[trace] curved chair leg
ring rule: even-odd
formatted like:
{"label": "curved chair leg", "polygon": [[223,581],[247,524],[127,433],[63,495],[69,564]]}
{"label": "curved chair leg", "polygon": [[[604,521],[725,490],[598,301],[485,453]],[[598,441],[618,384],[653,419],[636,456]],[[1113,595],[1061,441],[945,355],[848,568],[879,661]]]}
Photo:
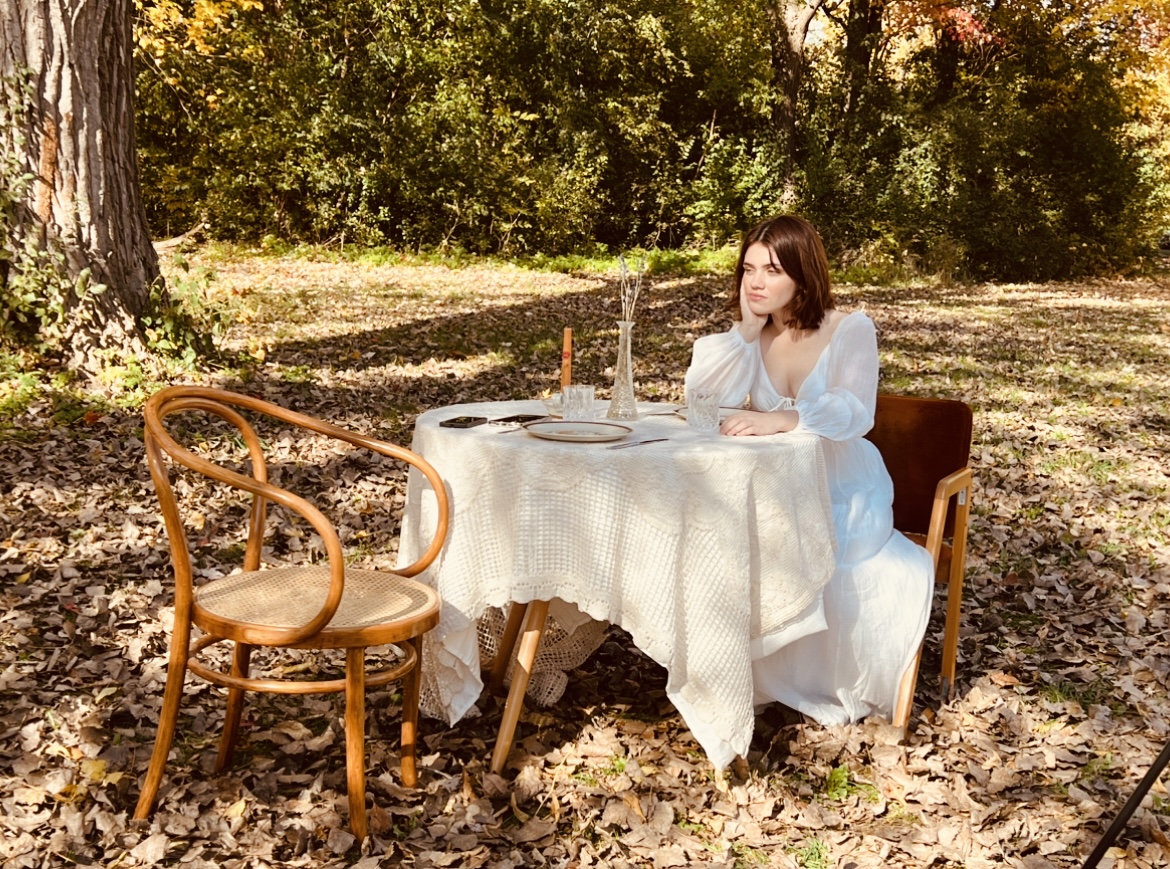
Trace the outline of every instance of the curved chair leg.
{"label": "curved chair leg", "polygon": [[912,710],[917,678],[922,652],[921,644],[913,660],[907,668],[900,682],[894,711],[892,724],[902,729],[904,738],[907,730]]}
{"label": "curved chair leg", "polygon": [[[229,688],[224,727],[221,737],[215,768],[217,774],[223,772],[230,764],[239,737],[239,725],[244,702],[245,689]],[[234,646],[231,674],[237,677],[247,677],[249,673],[250,658],[254,646],[237,642]]]}
{"label": "curved chair leg", "polygon": [[351,831],[361,840],[367,836],[364,735],[365,725],[365,669],[364,648],[353,648],[346,651],[346,684],[345,689],[346,703],[345,716],[347,784]]}
{"label": "curved chair leg", "polygon": [[162,779],[166,763],[172,745],[181,703],[190,645],[190,621],[176,622],[173,634],[162,708],[160,712],[155,744],[134,814],[134,819],[147,819],[151,813]]}
{"label": "curved chair leg", "polygon": [[415,787],[417,783],[416,753],[417,731],[421,685],[422,647],[422,637],[415,637],[407,641],[415,653],[415,664],[404,676],[402,682],[403,697],[401,710],[402,718],[402,725],[400,747],[400,772],[403,785],[407,787]]}

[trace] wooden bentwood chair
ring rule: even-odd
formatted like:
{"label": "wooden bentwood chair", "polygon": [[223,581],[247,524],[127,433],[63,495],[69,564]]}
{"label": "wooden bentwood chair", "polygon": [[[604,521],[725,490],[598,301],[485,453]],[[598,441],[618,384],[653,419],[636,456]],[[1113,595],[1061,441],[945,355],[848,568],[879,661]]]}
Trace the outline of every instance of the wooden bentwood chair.
{"label": "wooden bentwood chair", "polygon": [[[147,460],[167,529],[176,583],[174,627],[162,710],[154,749],[134,817],[146,819],[152,811],[175,732],[186,670],[228,690],[227,707],[215,770],[220,773],[229,765],[238,736],[245,690],[285,694],[304,694],[344,691],[348,803],[351,829],[360,839],[367,835],[364,738],[366,689],[402,679],[401,777],[406,786],[416,785],[415,750],[420,684],[421,636],[438,623],[440,602],[437,593],[411,577],[425,569],[437,555],[446,537],[449,510],[443,481],[429,463],[407,449],[335,426],[255,398],[205,387],[173,386],[154,395],[145,406],[145,446]],[[307,500],[268,482],[268,471],[259,436],[239,410],[243,409],[416,466],[431,484],[438,501],[439,519],[433,540],[418,561],[396,572],[349,569],[337,534],[327,518]],[[164,454],[172,462],[252,496],[242,571],[195,588],[189,545]],[[170,415],[192,411],[218,417],[236,427],[250,459],[251,476],[212,463],[180,446],[163,425]],[[300,515],[321,538],[328,563],[260,570],[268,501]],[[309,681],[249,677],[250,658],[255,647],[345,650],[345,678]],[[366,673],[365,648],[398,643],[406,654],[397,665]],[[234,644],[230,673],[213,669],[198,660],[201,651],[224,640]],[[192,644],[192,626],[205,634]]]}
{"label": "wooden bentwood chair", "polygon": [[[936,581],[947,583],[947,609],[942,653],[941,682],[943,699],[948,698],[954,689],[972,478],[969,464],[972,435],[972,410],[961,401],[880,394],[877,399],[874,427],[866,437],[878,447],[894,485],[894,527],[930,552],[934,562]],[[906,729],[910,719],[921,649],[900,685],[893,724]]]}

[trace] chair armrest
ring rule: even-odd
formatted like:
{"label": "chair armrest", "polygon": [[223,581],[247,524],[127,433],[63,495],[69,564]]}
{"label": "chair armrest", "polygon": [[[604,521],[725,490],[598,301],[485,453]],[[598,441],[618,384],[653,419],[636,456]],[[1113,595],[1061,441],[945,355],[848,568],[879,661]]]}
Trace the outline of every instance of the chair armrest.
{"label": "chair armrest", "polygon": [[942,478],[936,486],[930,524],[927,536],[926,547],[931,554],[937,570],[942,544],[942,539],[950,500],[958,495],[965,514],[968,504],[968,493],[973,480],[973,474],[971,468],[963,468]]}

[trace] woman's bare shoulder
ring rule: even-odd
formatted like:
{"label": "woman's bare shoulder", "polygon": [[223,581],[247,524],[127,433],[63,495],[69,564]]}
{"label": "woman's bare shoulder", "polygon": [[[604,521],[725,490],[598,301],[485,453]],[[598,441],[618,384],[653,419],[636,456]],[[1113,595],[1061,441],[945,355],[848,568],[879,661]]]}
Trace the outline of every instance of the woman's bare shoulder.
{"label": "woman's bare shoulder", "polygon": [[823,324],[831,329],[835,329],[840,322],[849,316],[851,312],[841,310],[837,308],[826,310]]}

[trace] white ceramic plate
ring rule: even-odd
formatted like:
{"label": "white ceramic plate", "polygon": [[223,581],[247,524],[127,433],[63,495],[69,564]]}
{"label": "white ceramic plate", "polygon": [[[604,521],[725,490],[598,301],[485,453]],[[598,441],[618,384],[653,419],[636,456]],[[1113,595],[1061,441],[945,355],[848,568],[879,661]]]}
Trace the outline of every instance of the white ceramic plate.
{"label": "white ceramic plate", "polygon": [[[726,407],[720,407],[719,412],[720,423],[729,416],[744,410],[744,408]],[[687,419],[687,408],[683,407],[674,411],[674,413],[684,419]]]}
{"label": "white ceramic plate", "polygon": [[549,421],[528,422],[524,427],[529,433],[539,438],[557,441],[589,443],[612,441],[624,438],[633,431],[630,427],[613,423],[581,421]]}

